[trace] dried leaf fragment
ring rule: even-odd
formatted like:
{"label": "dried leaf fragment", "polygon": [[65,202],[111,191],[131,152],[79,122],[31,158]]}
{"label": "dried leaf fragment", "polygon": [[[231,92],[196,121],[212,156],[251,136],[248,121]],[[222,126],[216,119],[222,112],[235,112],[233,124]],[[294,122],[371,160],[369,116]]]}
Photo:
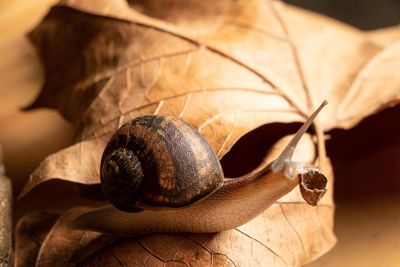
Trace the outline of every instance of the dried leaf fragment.
{"label": "dried leaf fragment", "polygon": [[328,181],[326,176],[317,170],[311,169],[304,173],[298,175],[300,182],[300,190],[303,197],[307,203],[313,206],[316,206],[327,191],[326,186]]}

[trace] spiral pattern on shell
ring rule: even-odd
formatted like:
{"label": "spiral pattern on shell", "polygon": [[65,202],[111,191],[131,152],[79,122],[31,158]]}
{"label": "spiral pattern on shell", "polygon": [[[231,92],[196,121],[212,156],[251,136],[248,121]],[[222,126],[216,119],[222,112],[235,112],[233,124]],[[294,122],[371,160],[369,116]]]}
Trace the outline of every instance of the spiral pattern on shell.
{"label": "spiral pattern on shell", "polygon": [[126,211],[136,211],[138,206],[152,209],[157,209],[165,207],[182,207],[196,202],[208,196],[220,188],[223,183],[223,173],[220,163],[212,149],[202,135],[193,127],[178,118],[147,115],[135,119],[125,124],[113,135],[105,149],[102,158],[100,172],[103,191],[110,202],[119,209]]}

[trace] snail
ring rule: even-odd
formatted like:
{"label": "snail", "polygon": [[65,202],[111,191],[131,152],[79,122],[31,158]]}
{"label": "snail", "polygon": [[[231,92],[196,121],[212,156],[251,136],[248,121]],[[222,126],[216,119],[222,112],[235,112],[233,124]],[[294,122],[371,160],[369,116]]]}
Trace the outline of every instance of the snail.
{"label": "snail", "polygon": [[264,163],[260,167],[248,174],[237,178],[224,178],[220,163],[210,146],[197,130],[180,119],[150,115],[137,118],[122,126],[111,138],[103,153],[100,170],[102,188],[111,205],[95,209],[79,216],[72,223],[73,228],[95,231],[116,235],[135,235],[158,232],[183,232],[204,233],[217,232],[235,228],[251,220],[270,206],[277,200],[300,184],[302,196],[311,205],[316,205],[325,192],[327,178],[314,167],[290,160],[300,139],[308,129],[320,111],[327,104],[325,100],[300,128],[277,159],[268,164]]}

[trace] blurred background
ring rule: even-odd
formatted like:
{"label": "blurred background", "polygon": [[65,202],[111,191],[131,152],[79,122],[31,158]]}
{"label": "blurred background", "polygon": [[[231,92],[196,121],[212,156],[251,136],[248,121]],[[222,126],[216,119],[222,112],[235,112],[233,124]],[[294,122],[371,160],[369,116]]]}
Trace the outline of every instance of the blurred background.
{"label": "blurred background", "polygon": [[294,5],[320,13],[337,19],[352,25],[363,30],[371,30],[386,27],[397,25],[400,23],[400,0],[322,0],[324,1],[316,0],[284,0],[284,2]]}
{"label": "blurred background", "polygon": [[[327,142],[327,150],[335,169],[335,193],[336,207],[335,232],[338,238],[338,243],[334,249],[307,267],[360,266],[384,266],[393,267],[400,266],[400,232],[398,228],[400,221],[400,142],[400,106],[382,111],[367,119],[351,130],[333,130],[327,134],[332,137]],[[42,109],[27,113],[20,112],[20,108],[30,103],[39,92],[44,78],[44,73],[33,48],[25,36],[40,20],[56,0],[41,0],[31,1],[17,0],[11,1],[3,0],[0,5],[0,98],[2,102],[0,106],[0,143],[4,149],[7,172],[14,182],[14,191],[19,192],[26,178],[45,156],[71,144],[73,140],[74,127],[66,121],[55,111]],[[399,32],[400,14],[400,0],[286,0],[285,2],[329,16],[350,24],[362,30],[374,30],[384,27],[392,27],[393,31]]]}

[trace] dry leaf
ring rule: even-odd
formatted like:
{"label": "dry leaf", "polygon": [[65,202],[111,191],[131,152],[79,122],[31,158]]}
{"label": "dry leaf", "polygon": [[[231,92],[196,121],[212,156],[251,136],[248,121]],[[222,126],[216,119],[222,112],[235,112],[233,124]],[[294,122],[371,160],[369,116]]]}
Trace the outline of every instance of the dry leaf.
{"label": "dry leaf", "polygon": [[[98,165],[101,154],[109,136],[126,121],[143,114],[166,114],[180,117],[197,127],[221,158],[230,150],[240,137],[260,126],[276,122],[285,123],[302,121],[325,98],[331,103],[317,120],[316,127],[319,164],[328,177],[332,177],[329,161],[325,155],[323,132],[335,128],[350,128],[370,114],[400,101],[400,78],[396,72],[400,65],[400,43],[396,41],[381,47],[371,42],[365,34],[338,22],[273,1],[162,1],[139,1],[131,8],[123,1],[74,1],[70,0],[54,8],[31,35],[45,64],[47,78],[42,92],[31,108],[42,106],[55,107],[68,119],[81,125],[76,144],[46,158],[31,176],[22,194],[53,178],[87,185],[99,183]],[[100,259],[107,259],[109,266],[120,264],[180,263],[188,265],[201,265],[206,262],[221,265],[251,266],[256,265],[299,266],[319,256],[336,242],[332,232],[333,217],[332,184],[327,194],[317,208],[307,206],[296,189],[258,217],[237,229],[213,235],[154,235],[115,241],[109,246],[91,254],[74,242],[44,243],[41,249],[43,263],[48,260],[46,250],[56,246],[65,264],[71,263],[70,252],[83,251],[82,264],[88,266],[97,264]],[[48,235],[46,240],[56,240],[65,230],[66,222],[58,221]],[[76,216],[79,211],[73,209],[70,216]],[[77,240],[88,234],[81,232]],[[308,148],[301,156],[307,158]]]}
{"label": "dry leaf", "polygon": [[383,48],[394,43],[399,41],[400,39],[400,27],[399,25],[391,27],[375,30],[368,32],[367,33],[368,38],[374,43],[378,46],[382,47]]}
{"label": "dry leaf", "polygon": [[22,267],[34,266],[40,247],[54,223],[57,219],[59,215],[45,212],[34,212],[24,217],[18,222],[16,232],[16,243],[15,266]]}

